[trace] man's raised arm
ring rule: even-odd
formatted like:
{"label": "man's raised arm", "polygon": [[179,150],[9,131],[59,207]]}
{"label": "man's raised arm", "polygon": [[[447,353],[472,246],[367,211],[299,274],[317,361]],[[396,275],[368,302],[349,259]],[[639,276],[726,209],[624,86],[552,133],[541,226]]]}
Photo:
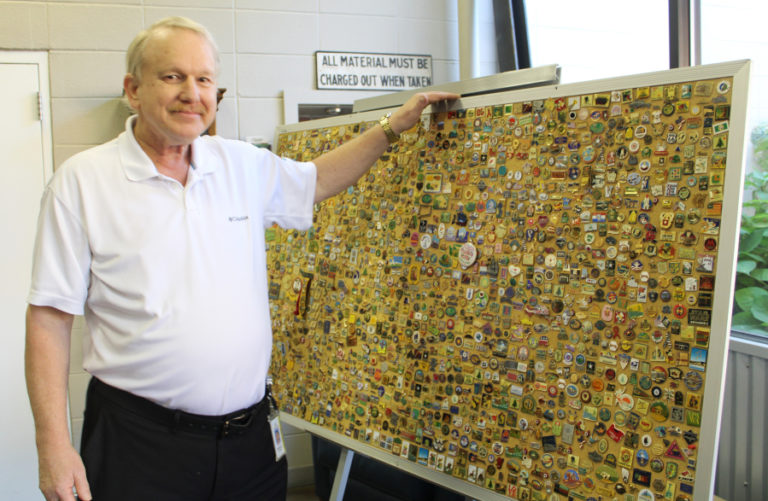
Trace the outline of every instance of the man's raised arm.
{"label": "man's raised arm", "polygon": [[[387,134],[381,125],[377,125],[354,139],[322,155],[314,160],[317,170],[317,183],[315,193],[315,203],[319,202],[340,192],[355,183],[376,161],[386,150],[389,143]],[[397,110],[391,114],[389,122],[393,133],[398,135],[416,124],[425,108],[432,103],[449,100],[454,100],[461,97],[457,94],[444,92],[429,92],[415,94]]]}

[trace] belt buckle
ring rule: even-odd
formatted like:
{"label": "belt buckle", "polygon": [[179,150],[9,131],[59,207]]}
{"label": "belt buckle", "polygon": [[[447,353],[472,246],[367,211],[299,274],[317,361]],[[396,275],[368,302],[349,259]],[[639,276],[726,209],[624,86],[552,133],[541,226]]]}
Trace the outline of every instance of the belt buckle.
{"label": "belt buckle", "polygon": [[241,431],[246,429],[251,426],[253,418],[253,411],[248,411],[225,421],[222,428],[222,436],[227,436],[231,432]]}

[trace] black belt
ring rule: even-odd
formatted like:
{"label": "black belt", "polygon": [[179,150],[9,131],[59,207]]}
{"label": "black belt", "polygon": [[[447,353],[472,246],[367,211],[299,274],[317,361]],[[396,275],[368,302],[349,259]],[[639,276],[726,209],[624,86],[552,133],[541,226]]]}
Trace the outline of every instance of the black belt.
{"label": "black belt", "polygon": [[246,433],[263,415],[264,421],[269,412],[269,389],[261,401],[247,408],[220,416],[212,416],[195,414],[166,408],[146,399],[109,385],[93,377],[90,383],[91,389],[106,399],[140,416],[158,423],[166,425],[173,430],[182,430],[211,436],[224,437],[228,435],[240,435]]}

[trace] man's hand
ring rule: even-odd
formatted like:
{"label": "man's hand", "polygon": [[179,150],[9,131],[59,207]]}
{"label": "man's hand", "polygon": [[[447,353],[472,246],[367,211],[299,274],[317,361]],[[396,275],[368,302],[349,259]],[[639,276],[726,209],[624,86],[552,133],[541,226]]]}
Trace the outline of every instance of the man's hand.
{"label": "man's hand", "polygon": [[79,501],[90,501],[92,498],[83,463],[80,457],[72,446],[67,443],[60,446],[49,447],[39,446],[39,473],[40,489],[47,501],[76,501],[73,492],[73,487],[76,489]]}
{"label": "man's hand", "polygon": [[399,134],[415,125],[419,119],[423,111],[428,105],[438,102],[458,99],[460,95],[454,93],[433,91],[433,92],[419,93],[415,94],[399,108],[394,112],[390,118],[390,125],[395,133]]}
{"label": "man's hand", "polygon": [[[382,127],[378,126],[370,129],[363,134],[333,150],[322,155],[314,160],[317,170],[317,178],[315,196],[316,203],[336,194],[353,184],[367,171],[382,154],[388,146],[387,136]],[[415,125],[426,107],[433,103],[460,98],[458,94],[443,92],[427,92],[413,95],[399,108],[390,117],[390,126],[395,134],[399,134]]]}

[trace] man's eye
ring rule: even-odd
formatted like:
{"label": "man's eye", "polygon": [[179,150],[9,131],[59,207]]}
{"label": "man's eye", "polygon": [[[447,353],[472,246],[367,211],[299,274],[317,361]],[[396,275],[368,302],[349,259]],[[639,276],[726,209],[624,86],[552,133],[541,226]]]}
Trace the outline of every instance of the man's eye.
{"label": "man's eye", "polygon": [[169,81],[176,81],[180,80],[180,77],[178,75],[172,74],[170,75],[166,75],[164,76],[164,80]]}

